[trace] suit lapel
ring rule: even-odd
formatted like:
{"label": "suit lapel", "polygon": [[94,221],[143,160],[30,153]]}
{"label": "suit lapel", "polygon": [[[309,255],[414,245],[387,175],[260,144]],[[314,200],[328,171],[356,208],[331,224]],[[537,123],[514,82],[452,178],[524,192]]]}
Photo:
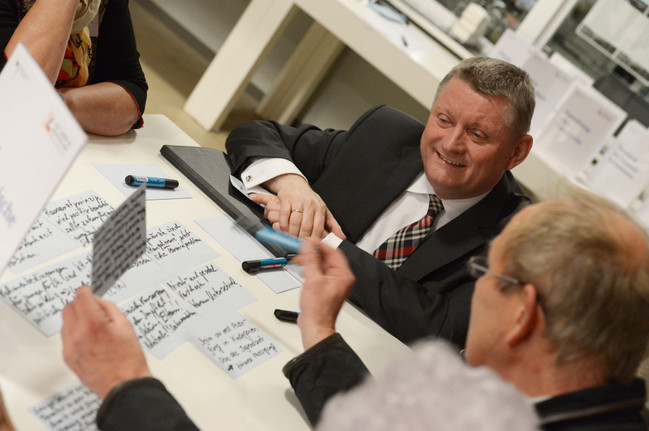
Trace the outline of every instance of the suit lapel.
{"label": "suit lapel", "polygon": [[387,145],[380,146],[373,142],[354,143],[350,141],[342,154],[337,157],[340,162],[331,165],[313,186],[314,190],[319,193],[351,242],[357,242],[382,213],[409,185],[423,169],[419,148],[419,141],[423,128],[411,128],[407,136],[401,136],[400,141],[394,141]]}
{"label": "suit lapel", "polygon": [[493,190],[482,200],[446,225],[431,234],[400,267],[396,272],[413,280],[419,280],[428,274],[484,245],[501,230],[501,221],[514,211],[520,200],[514,193],[517,187],[511,175],[508,171]]}

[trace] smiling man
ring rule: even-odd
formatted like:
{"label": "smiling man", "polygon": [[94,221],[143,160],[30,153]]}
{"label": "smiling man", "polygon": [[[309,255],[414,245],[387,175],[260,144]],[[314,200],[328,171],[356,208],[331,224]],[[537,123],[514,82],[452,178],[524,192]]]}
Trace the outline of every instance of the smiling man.
{"label": "smiling man", "polygon": [[405,343],[431,334],[450,340],[459,346],[464,346],[474,282],[464,266],[468,257],[485,252],[486,243],[501,230],[511,216],[529,202],[520,190],[509,170],[522,162],[530,151],[532,138],[528,133],[534,108],[534,88],[527,73],[504,61],[481,57],[461,61],[441,82],[426,126],[400,111],[384,106],[375,107],[359,118],[348,131],[325,129],[306,124],[295,128],[268,121],[246,123],[234,129],[225,142],[234,175],[240,176],[248,189],[261,186],[274,194],[252,194],[251,199],[266,205],[266,216],[275,228],[303,237],[325,237],[326,242],[341,249],[349,260],[357,281],[349,300],[362,308],[367,315]]}

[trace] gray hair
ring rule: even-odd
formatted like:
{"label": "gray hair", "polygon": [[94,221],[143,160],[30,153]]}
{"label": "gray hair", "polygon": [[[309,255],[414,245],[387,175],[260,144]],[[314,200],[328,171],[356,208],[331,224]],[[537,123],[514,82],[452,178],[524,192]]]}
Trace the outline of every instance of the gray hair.
{"label": "gray hair", "polygon": [[512,387],[491,370],[485,367],[469,368],[447,344],[439,340],[421,342],[414,347],[412,355],[388,365],[375,379],[370,379],[347,393],[334,397],[325,407],[316,431],[455,431],[460,430],[483,431],[528,431],[537,430],[537,418],[530,404]]}
{"label": "gray hair", "polygon": [[445,88],[452,78],[457,77],[477,92],[491,97],[507,99],[509,104],[503,115],[503,122],[511,131],[513,137],[517,139],[528,133],[530,127],[535,105],[535,93],[533,83],[527,72],[507,62],[487,57],[473,57],[462,61],[453,68],[443,79],[438,86],[435,97],[435,101]]}
{"label": "gray hair", "polygon": [[579,360],[592,361],[607,382],[614,383],[627,382],[632,379],[645,353],[649,337],[649,255],[645,230],[634,222],[624,211],[605,199],[576,189],[569,192],[569,197],[542,203],[538,213],[524,219],[513,227],[503,243],[507,274],[535,286],[541,299],[546,321],[545,337],[557,348],[558,365]]}

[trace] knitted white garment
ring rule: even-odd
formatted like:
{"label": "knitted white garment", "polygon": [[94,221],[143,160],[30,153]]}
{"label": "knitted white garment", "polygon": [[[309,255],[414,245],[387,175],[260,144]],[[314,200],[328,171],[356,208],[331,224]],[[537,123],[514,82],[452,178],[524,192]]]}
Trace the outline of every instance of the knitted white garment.
{"label": "knitted white garment", "polygon": [[436,340],[423,342],[415,346],[412,355],[393,362],[374,378],[370,378],[357,388],[333,398],[325,407],[317,431],[468,431],[527,431],[538,430],[538,420],[532,405],[512,386],[505,382],[491,370],[484,367],[473,368],[465,364],[453,350],[444,342]]}

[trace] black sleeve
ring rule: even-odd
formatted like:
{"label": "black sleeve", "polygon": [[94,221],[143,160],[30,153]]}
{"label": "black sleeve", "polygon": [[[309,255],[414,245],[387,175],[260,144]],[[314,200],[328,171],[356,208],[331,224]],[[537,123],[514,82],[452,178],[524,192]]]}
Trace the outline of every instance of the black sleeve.
{"label": "black sleeve", "polygon": [[118,84],[128,91],[138,105],[140,119],[131,127],[138,128],[143,124],[141,116],[145,108],[148,86],[139,61],[139,54],[137,50],[134,32],[128,7],[128,0],[109,0],[100,26],[97,47],[95,71],[92,83],[111,82]]}
{"label": "black sleeve", "polygon": [[256,158],[282,158],[292,161],[308,179],[311,184],[315,182],[326,168],[336,157],[347,141],[347,136],[351,134],[368,116],[381,107],[376,107],[362,115],[348,131],[329,129],[322,130],[313,125],[305,124],[295,127],[286,126],[273,121],[256,121],[245,123],[234,128],[226,140],[226,148],[233,175],[240,176],[241,172]]}
{"label": "black sleeve", "polygon": [[369,372],[361,360],[339,334],[334,334],[320,342],[292,360],[284,366],[283,373],[289,380],[310,422],[314,425],[318,422],[323,408],[327,401],[337,393],[348,390],[362,382]]}
{"label": "black sleeve", "polygon": [[453,267],[450,271],[458,282],[452,283],[427,280],[418,283],[401,276],[376,258],[347,241],[343,241],[339,247],[346,256],[357,281],[348,300],[362,309],[365,314],[402,342],[408,343],[423,337],[434,336],[448,340],[460,348],[464,347],[468,327],[471,299],[474,288],[474,282],[464,270],[464,262],[456,263],[463,268]]}
{"label": "black sleeve", "polygon": [[99,409],[96,422],[99,429],[103,431],[197,431],[198,429],[178,403],[159,380],[152,378],[139,378],[122,383],[112,390],[105,399]]}
{"label": "black sleeve", "polygon": [[19,12],[16,1],[12,0],[0,0],[0,46],[2,46],[3,55],[0,58],[0,70],[3,69],[7,59],[4,51],[7,45],[19,23]]}

